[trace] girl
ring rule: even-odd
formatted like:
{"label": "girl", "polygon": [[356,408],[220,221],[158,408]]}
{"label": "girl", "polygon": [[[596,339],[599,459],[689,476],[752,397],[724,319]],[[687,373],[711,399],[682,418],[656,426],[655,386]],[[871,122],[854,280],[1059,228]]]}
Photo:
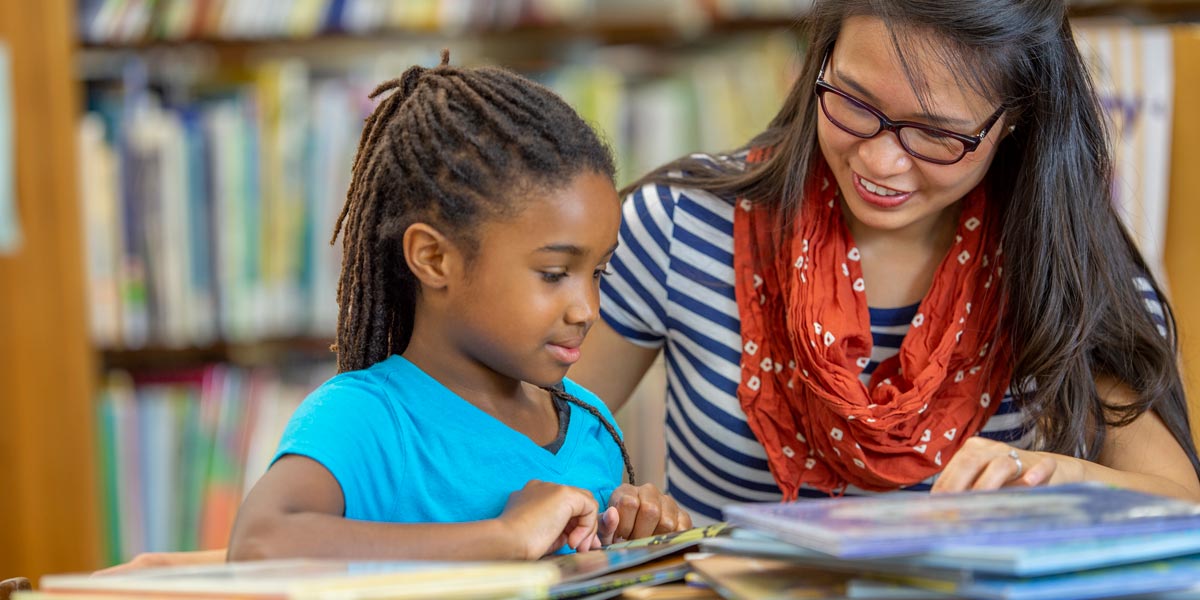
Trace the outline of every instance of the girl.
{"label": "girl", "polygon": [[599,513],[626,472],[632,485],[634,477],[611,414],[590,392],[563,378],[598,313],[598,286],[615,246],[620,217],[610,153],[578,115],[548,89],[501,69],[454,69],[444,52],[441,67],[409,69],[402,77],[379,86],[371,97],[391,91],[365,123],[345,207],[333,235],[343,233],[344,259],[338,291],[338,375],[313,392],[291,419],[273,464],[243,502],[231,539],[229,557],[234,560],[284,556],[436,559],[537,558],[566,545],[578,551],[597,548],[618,530],[649,534],[691,527],[688,515],[651,486],[623,486],[624,504]]}
{"label": "girl", "polygon": [[697,518],[718,519],[724,503],[899,489],[946,491],[1091,480],[1200,500],[1200,481],[1176,356],[1176,335],[1172,312],[1113,209],[1111,156],[1096,95],[1074,42],[1063,0],[977,0],[943,3],[909,0],[817,0],[807,24],[808,53],[799,79],[769,128],[732,156],[691,156],[662,167],[631,187],[612,276],[602,285],[603,322],[590,338],[572,376],[618,408],[664,344],[668,369],[668,481],[671,494]]}

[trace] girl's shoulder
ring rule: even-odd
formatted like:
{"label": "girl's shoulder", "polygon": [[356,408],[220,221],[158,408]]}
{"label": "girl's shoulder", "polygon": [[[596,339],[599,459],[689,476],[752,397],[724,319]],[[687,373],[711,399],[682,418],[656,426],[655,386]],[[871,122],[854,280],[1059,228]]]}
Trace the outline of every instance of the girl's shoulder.
{"label": "girl's shoulder", "polygon": [[406,378],[406,371],[417,368],[401,357],[394,355],[367,368],[339,373],[331,377],[315,389],[309,398],[321,398],[335,396],[341,398],[351,397],[361,399],[373,399],[386,400],[389,396],[388,389],[396,380],[412,379],[411,374]]}
{"label": "girl's shoulder", "polygon": [[564,391],[585,403],[597,408],[608,420],[613,420],[613,416],[604,402],[592,392],[584,387],[565,377],[563,383]]}

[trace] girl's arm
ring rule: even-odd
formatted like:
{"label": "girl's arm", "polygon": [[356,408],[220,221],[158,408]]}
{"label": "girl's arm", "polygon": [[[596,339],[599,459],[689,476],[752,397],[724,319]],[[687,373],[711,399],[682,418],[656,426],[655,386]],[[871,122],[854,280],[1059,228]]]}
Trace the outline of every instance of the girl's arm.
{"label": "girl's arm", "polygon": [[624,405],[653,362],[660,349],[648,348],[634,344],[615,331],[602,320],[597,320],[590,330],[581,348],[580,361],[571,367],[568,376],[577,383],[591,391],[604,401],[614,414]]}
{"label": "girl's arm", "polygon": [[343,518],[344,500],[341,487],[329,471],[315,461],[295,454],[281,457],[256,484],[240,508],[230,541],[229,560],[250,560],[281,557],[464,560],[507,559],[536,559],[567,544],[582,551],[599,547],[597,505],[590,493],[578,488],[531,480],[523,489],[512,494],[501,517],[474,522],[445,524],[405,524],[362,521]]}
{"label": "girl's arm", "polygon": [[[972,489],[992,489],[1012,485],[1040,485],[1087,481],[1105,482],[1121,487],[1196,501],[1200,501],[1200,483],[1187,455],[1155,412],[1147,411],[1126,427],[1109,427],[1097,462],[1044,452],[1016,451],[1021,463],[1021,475],[1017,478],[1017,462],[1008,454],[1014,449],[1004,444],[978,437],[970,439],[949,463],[933,487],[935,491],[951,492]],[[1097,378],[1097,387],[1106,404],[1128,404],[1136,395],[1127,385],[1108,378]]]}

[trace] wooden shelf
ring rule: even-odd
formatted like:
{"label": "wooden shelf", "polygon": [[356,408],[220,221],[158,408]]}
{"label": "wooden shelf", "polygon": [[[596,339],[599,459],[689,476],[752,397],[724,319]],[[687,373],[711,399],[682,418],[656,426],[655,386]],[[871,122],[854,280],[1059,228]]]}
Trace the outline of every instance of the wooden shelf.
{"label": "wooden shelf", "polygon": [[199,347],[150,347],[135,349],[101,349],[99,362],[101,370],[120,369],[134,371],[156,371],[178,369],[219,362],[229,362],[247,366],[275,366],[300,362],[335,361],[336,355],[330,348],[333,342],[332,338],[304,337],[270,339],[243,343],[221,342]]}

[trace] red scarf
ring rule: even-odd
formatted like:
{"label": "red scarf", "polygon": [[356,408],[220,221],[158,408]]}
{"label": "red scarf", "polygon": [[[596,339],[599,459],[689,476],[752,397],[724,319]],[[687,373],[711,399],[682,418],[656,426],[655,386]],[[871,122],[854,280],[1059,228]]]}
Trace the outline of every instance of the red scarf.
{"label": "red scarf", "polygon": [[[802,483],[835,495],[851,484],[867,490],[886,491],[918,483],[939,472],[967,438],[977,433],[998,407],[1010,377],[1006,360],[991,360],[1008,352],[1006,337],[994,336],[1001,307],[998,232],[980,185],[964,198],[955,242],[940,266],[897,355],[880,364],[865,387],[859,378],[870,357],[873,343],[859,253],[845,224],[833,175],[822,161],[808,182],[797,222],[783,232],[772,208],[739,199],[734,218],[734,266],[743,345],[738,398],[753,431],[766,450],[772,472],[787,501],[795,499]],[[751,163],[764,153],[753,152]]]}

